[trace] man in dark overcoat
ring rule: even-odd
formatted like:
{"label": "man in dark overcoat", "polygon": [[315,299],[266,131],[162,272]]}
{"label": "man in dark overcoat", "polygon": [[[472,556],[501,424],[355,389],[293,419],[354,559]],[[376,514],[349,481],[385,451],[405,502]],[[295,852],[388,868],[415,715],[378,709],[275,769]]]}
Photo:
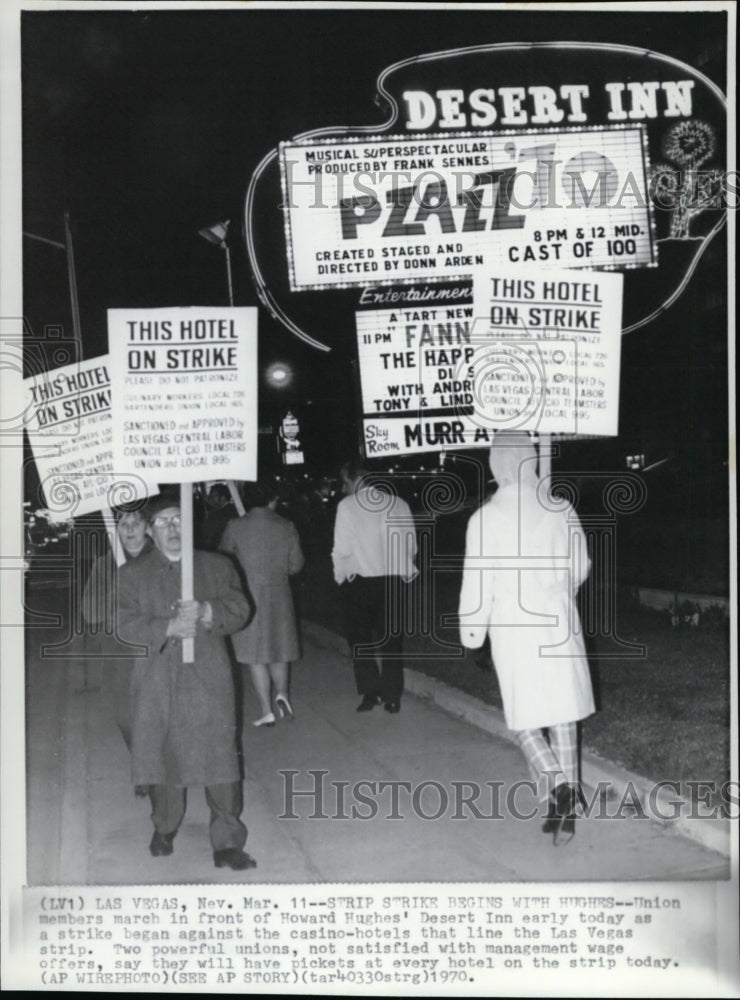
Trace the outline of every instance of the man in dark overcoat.
{"label": "man in dark overcoat", "polygon": [[[202,784],[211,813],[210,834],[215,866],[243,869],[256,864],[243,850],[248,832],[239,817],[242,810],[242,789],[237,758],[235,704],[232,674],[224,637],[244,627],[250,608],[241,588],[236,570],[226,557],[213,553],[194,551],[194,601],[181,601],[181,532],[179,500],[160,495],[148,506],[148,530],[155,545],[151,553],[122,567],[119,576],[119,629],[123,638],[142,645],[146,655],[137,657],[131,682],[132,754],[132,783],[149,787],[155,831],[149,847],[154,856],[172,854],[174,838],[185,814],[187,787]],[[183,663],[183,639],[194,638],[194,662]]]}

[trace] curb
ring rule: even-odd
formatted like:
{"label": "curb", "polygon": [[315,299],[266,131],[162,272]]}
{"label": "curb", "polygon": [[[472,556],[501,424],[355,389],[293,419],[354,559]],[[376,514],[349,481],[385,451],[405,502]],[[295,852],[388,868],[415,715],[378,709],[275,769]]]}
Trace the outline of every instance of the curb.
{"label": "curb", "polygon": [[720,607],[728,616],[730,608],[729,597],[715,596],[686,592],[652,588],[637,586],[637,599],[640,604],[654,609],[667,611],[671,609],[675,603],[691,602],[704,610],[710,607]]}
{"label": "curb", "polygon": [[[619,809],[641,808],[649,821],[672,835],[683,837],[726,857],[730,857],[730,820],[726,818],[711,819],[691,814],[691,804],[683,797],[662,788],[655,792],[657,783],[617,765],[589,749],[582,749],[582,782],[591,792],[596,791],[610,802],[622,803]],[[404,673],[406,691],[418,697],[432,701],[442,709],[491,734],[512,743],[516,742],[511,731],[506,725],[502,711],[435,678],[406,667]],[[344,656],[348,655],[347,643],[343,637],[316,623],[303,621],[302,632],[320,645]],[[693,811],[700,809],[703,800],[699,797]],[[604,789],[600,785],[608,785],[608,792]]]}
{"label": "curb", "polygon": [[87,675],[83,663],[68,661],[65,713],[65,733],[61,750],[61,781],[62,785],[59,854],[59,871],[65,873],[65,883],[70,884],[86,884],[87,878],[88,830],[81,831],[82,818],[88,815],[87,802],[88,764],[86,750],[88,743],[88,715],[85,690]]}

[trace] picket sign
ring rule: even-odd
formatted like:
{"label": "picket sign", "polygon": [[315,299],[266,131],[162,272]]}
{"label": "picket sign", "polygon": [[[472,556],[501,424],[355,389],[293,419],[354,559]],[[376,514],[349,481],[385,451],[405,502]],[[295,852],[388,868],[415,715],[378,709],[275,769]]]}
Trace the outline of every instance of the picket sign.
{"label": "picket sign", "polygon": [[[193,482],[232,478],[256,479],[257,468],[257,307],[175,307],[107,310],[110,365],[117,375],[111,384],[112,446],[114,467],[126,470],[133,454],[138,472],[148,481],[180,485],[182,601],[193,601]],[[163,431],[176,431],[182,441],[191,431],[204,446],[196,455],[181,449],[139,448],[141,431],[159,435]],[[194,641],[183,640],[183,663],[194,663]],[[141,379],[142,368],[148,371],[147,379]]]}

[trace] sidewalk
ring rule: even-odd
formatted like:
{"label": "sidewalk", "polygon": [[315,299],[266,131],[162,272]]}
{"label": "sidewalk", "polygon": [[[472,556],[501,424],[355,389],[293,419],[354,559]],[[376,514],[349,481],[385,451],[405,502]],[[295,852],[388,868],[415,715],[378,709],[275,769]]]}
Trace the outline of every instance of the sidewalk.
{"label": "sidewalk", "polygon": [[[380,882],[687,880],[728,878],[729,862],[722,855],[641,819],[580,820],[575,841],[558,849],[540,831],[540,821],[477,817],[464,807],[455,811],[456,783],[502,782],[502,797],[513,783],[528,779],[519,750],[509,740],[460,718],[459,707],[406,693],[398,716],[380,710],[358,715],[350,660],[337,637],[314,625],[304,627],[305,655],[293,670],[292,698],[297,719],[268,729],[254,729],[255,700],[247,680],[243,748],[246,765],[244,819],[249,829],[248,850],[258,861],[258,869],[240,873],[213,867],[207,831],[208,811],[200,789],[189,792],[188,811],[171,857],[152,859],[147,848],[151,832],[148,799],[135,799],[130,781],[128,753],[112,720],[112,705],[107,685],[83,692],[84,668],[77,660],[32,662],[29,668],[29,884],[82,884]],[[391,790],[352,789],[362,782],[410,782],[411,793],[398,786],[397,818],[392,820]],[[316,789],[311,771],[323,771],[323,800],[299,795],[286,807],[286,783],[292,780],[295,791]],[[480,814],[496,816],[488,793],[477,800]],[[527,794],[516,800],[524,813],[534,808]],[[370,813],[377,806],[375,818],[330,818]],[[94,670],[88,670],[88,687],[95,687]],[[292,810],[300,819],[279,818]],[[410,688],[417,682],[409,670]]]}

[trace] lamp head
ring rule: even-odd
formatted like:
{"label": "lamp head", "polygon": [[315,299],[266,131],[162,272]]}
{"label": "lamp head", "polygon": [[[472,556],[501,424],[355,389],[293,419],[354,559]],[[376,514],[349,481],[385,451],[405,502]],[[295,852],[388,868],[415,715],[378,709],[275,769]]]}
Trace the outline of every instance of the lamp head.
{"label": "lamp head", "polygon": [[269,384],[274,388],[287,388],[293,380],[293,372],[289,364],[285,362],[275,362],[268,367],[266,373],[266,377]]}
{"label": "lamp head", "polygon": [[199,235],[214,244],[222,247],[225,245],[230,221],[226,221],[217,223],[199,230]]}

